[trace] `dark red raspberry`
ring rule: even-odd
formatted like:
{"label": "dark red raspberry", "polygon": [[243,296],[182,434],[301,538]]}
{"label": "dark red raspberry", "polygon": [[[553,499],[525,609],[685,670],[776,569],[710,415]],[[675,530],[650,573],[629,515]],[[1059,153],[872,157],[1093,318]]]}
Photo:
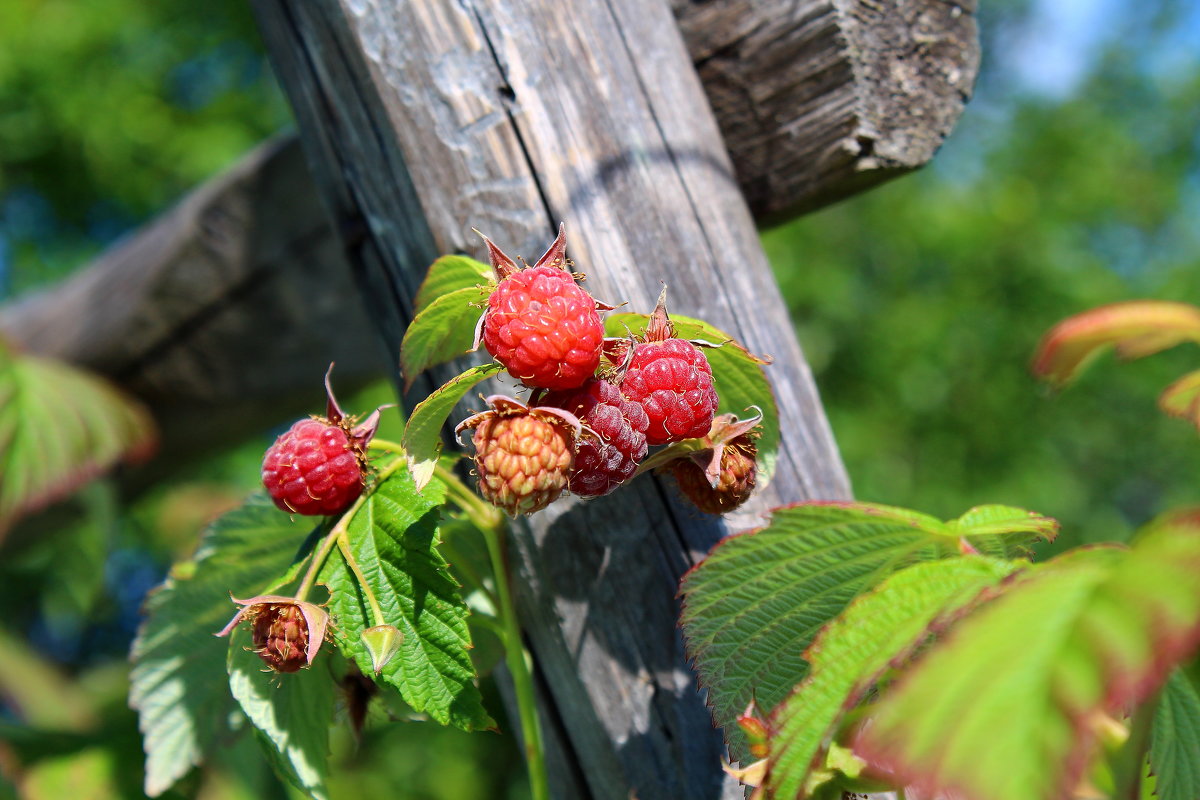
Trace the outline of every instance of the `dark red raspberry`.
{"label": "dark red raspberry", "polygon": [[604,334],[595,299],[574,282],[574,275],[566,269],[564,234],[561,229],[558,237],[547,252],[534,266],[522,269],[485,237],[491,262],[501,280],[489,298],[482,325],[482,341],[488,352],[507,368],[509,374],[529,387],[552,389],[575,389],[593,375],[599,364]]}
{"label": "dark red raspberry", "polygon": [[719,478],[716,486],[711,486],[704,467],[689,458],[672,461],[668,465],[682,493],[702,511],[712,514],[724,514],[742,505],[752,494],[756,482],[757,472],[756,458],[757,450],[756,445],[743,435],[726,445],[720,457]]}
{"label": "dark red raspberry", "polygon": [[218,636],[228,635],[242,620],[250,623],[253,649],[273,671],[292,673],[310,664],[324,641],[328,617],[324,610],[314,604],[281,596],[263,595],[245,600],[233,599],[236,604],[243,606]]}
{"label": "dark red raspberry", "polygon": [[755,442],[761,433],[762,414],[761,410],[752,417],[742,421],[732,414],[725,414],[714,418],[710,431],[701,439],[700,448],[666,463],[662,469],[673,474],[682,494],[701,510],[713,514],[727,513],[742,505],[752,494],[757,478],[757,446]]}
{"label": "dark red raspberry", "polygon": [[486,399],[493,409],[470,417],[456,428],[456,433],[469,428],[474,428],[475,462],[480,495],[512,516],[533,513],[544,508],[560,496],[566,487],[580,425],[579,421],[567,412],[553,408],[530,408],[512,398],[493,396]]}
{"label": "dark red raspberry", "polygon": [[317,419],[299,420],[266,451],[262,468],[263,484],[279,509],[305,515],[333,515],[346,510],[361,494],[364,484],[364,472],[361,453],[354,448],[346,431],[342,427]]}
{"label": "dark red raspberry", "polygon": [[645,411],[649,421],[646,437],[649,444],[660,445],[703,436],[708,433],[718,402],[710,366],[698,347],[682,339],[669,338],[663,341],[650,341],[636,344],[620,389],[628,399],[640,404]]}
{"label": "dark red raspberry", "polygon": [[615,385],[603,380],[591,379],[576,391],[551,392],[540,398],[539,405],[561,408],[571,413],[580,420],[584,427],[568,479],[568,488],[574,494],[587,497],[602,496],[632,477],[648,450],[645,434],[649,419],[640,405],[624,398]]}

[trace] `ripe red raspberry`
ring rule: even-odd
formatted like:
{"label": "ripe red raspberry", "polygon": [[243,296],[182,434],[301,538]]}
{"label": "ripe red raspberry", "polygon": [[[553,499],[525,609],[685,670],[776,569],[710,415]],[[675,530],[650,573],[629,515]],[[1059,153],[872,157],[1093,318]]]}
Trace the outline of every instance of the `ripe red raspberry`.
{"label": "ripe red raspberry", "polygon": [[549,392],[539,400],[539,404],[564,409],[577,417],[584,427],[568,479],[568,488],[574,494],[587,497],[603,496],[632,477],[647,452],[645,433],[649,420],[640,405],[624,398],[616,386],[605,380],[591,379],[576,391]]}
{"label": "ripe red raspberry", "polygon": [[654,446],[704,436],[709,430],[718,401],[709,364],[698,347],[682,339],[670,338],[660,342],[650,341],[635,345],[631,361],[621,385],[621,391],[627,398],[642,405],[648,417],[647,441]]}
{"label": "ripe red raspberry", "polygon": [[599,364],[604,334],[595,299],[575,283],[573,274],[566,269],[564,233],[560,227],[559,236],[535,266],[522,269],[485,237],[491,262],[501,280],[489,298],[488,307],[482,319],[482,341],[488,352],[507,368],[510,375],[531,387],[553,389],[574,389],[593,375]]}
{"label": "ripe red raspberry", "polygon": [[512,516],[533,513],[544,508],[560,496],[567,484],[567,477],[572,464],[576,438],[580,430],[580,422],[566,411],[550,408],[530,408],[511,398],[493,396],[486,399],[493,409],[470,417],[456,428],[456,433],[468,428],[474,428],[475,462],[480,495]]}
{"label": "ripe red raspberry", "polygon": [[236,604],[243,606],[218,636],[228,635],[242,620],[250,623],[253,649],[273,671],[292,673],[310,664],[324,641],[328,616],[324,610],[314,604],[283,596],[263,595],[246,600],[233,599]]}
{"label": "ripe red raspberry", "polygon": [[262,477],[264,485],[278,507],[285,511],[307,515],[332,515],[345,510],[359,497],[365,484],[361,453],[355,451],[345,429],[318,419],[305,419],[297,422],[268,449],[263,460]]}
{"label": "ripe red raspberry", "polygon": [[375,410],[361,425],[354,426],[355,419],[344,414],[333,395],[328,372],[326,376],[327,404],[326,416],[300,420],[277,439],[265,453],[262,469],[262,482],[277,506],[284,511],[306,515],[333,515],[345,511],[360,495],[364,487],[366,467],[365,448],[378,427],[380,409]]}

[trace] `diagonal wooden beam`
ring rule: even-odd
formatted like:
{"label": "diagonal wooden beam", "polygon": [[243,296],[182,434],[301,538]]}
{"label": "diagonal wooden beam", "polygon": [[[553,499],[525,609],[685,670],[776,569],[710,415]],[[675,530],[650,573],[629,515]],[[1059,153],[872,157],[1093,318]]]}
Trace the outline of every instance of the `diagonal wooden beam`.
{"label": "diagonal wooden beam", "polygon": [[[384,3],[367,0],[255,0],[261,30],[295,113],[319,190],[337,220],[362,220],[362,236],[347,242],[349,258],[387,340],[396,344],[411,314],[412,298],[428,263],[438,252],[480,252],[474,225],[517,254],[537,255],[561,219],[567,222],[571,253],[597,296],[648,311],[665,279],[677,310],[705,318],[739,336],[750,348],[776,356],[772,373],[785,431],[778,473],[747,513],[810,497],[847,498],[850,492],[820,404],[696,73],[666,0],[438,0]],[[557,796],[627,799],[737,797],[742,791],[719,769],[722,746],[684,658],[674,597],[679,576],[727,530],[722,523],[679,506],[666,488],[648,476],[607,499],[565,503],[516,525],[510,554],[528,638],[543,685],[547,722],[557,733]]]}

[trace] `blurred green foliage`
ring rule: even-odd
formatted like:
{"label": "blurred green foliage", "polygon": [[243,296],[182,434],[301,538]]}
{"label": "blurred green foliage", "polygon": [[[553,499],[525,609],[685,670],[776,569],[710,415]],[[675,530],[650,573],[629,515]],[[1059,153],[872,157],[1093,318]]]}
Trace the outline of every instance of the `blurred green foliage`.
{"label": "blurred green foliage", "polygon": [[[1200,360],[1190,346],[1124,366],[1102,360],[1074,387],[1054,396],[1031,379],[1026,366],[1039,335],[1061,318],[1101,303],[1140,297],[1200,302],[1200,144],[1200,14],[1188,1],[1098,1],[1082,27],[1057,23],[1048,9],[1090,5],[995,0],[981,4],[986,59],[976,97],[933,166],[830,209],[763,233],[859,498],[915,508],[946,519],[985,501],[1032,508],[1063,520],[1061,544],[1125,538],[1134,526],[1165,508],[1195,501],[1200,452],[1193,429],[1154,410],[1157,391]],[[0,298],[55,280],[288,122],[287,108],[270,76],[247,4],[238,1],[12,0],[0,4]],[[5,545],[0,554],[0,639],[0,744],[0,798],[13,795],[3,776],[22,764],[29,797],[60,797],[62,785],[95,784],[93,796],[136,797],[142,758],[133,715],[125,708],[126,652],[144,592],[160,581],[168,564],[191,551],[200,525],[253,488],[266,435],[224,458],[199,466],[127,506],[108,484],[97,484]],[[407,724],[369,726],[361,744],[336,739],[334,796],[467,799],[523,796],[523,769],[511,738]],[[178,797],[283,799],[290,792],[267,774],[252,748],[240,748],[178,786]],[[4,685],[19,667],[46,680],[35,692]],[[80,712],[68,720],[42,713],[66,692]],[[364,410],[382,401],[364,397],[345,406]],[[489,683],[489,710],[502,709]]]}
{"label": "blurred green foliage", "polygon": [[[1060,519],[1065,529],[1057,548],[1083,541],[1126,539],[1132,528],[1162,510],[1199,499],[1200,443],[1190,425],[1162,417],[1154,407],[1158,391],[1200,362],[1195,348],[1185,347],[1140,362],[1118,365],[1104,358],[1076,385],[1056,396],[1031,379],[1027,366],[1039,337],[1059,319],[1100,304],[1141,297],[1200,302],[1200,158],[1196,133],[1200,119],[1200,50],[1181,51],[1182,21],[1169,15],[1137,26],[1138,10],[1130,5],[1121,18],[1131,23],[1101,48],[1079,85],[1065,97],[1049,97],[1005,73],[983,73],[978,96],[931,167],[832,208],[766,232],[763,237],[811,364],[858,498],[910,507],[944,517],[977,503],[996,502],[1031,508]],[[1178,58],[1168,71],[1148,57],[1166,50]]]}
{"label": "blurred green foliage", "polygon": [[10,0],[0,5],[0,212],[3,218],[0,251],[0,297],[4,295],[6,271],[15,291],[61,276],[127,228],[159,210],[195,184],[220,170],[287,121],[289,112],[270,74],[247,3],[119,0]]}

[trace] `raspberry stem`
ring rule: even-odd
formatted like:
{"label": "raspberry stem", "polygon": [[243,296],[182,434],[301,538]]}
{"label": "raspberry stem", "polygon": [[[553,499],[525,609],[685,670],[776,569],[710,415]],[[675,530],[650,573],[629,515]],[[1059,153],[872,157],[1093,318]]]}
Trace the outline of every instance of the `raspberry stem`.
{"label": "raspberry stem", "polygon": [[460,508],[483,536],[489,553],[496,590],[495,603],[502,628],[501,637],[504,643],[506,664],[513,680],[530,782],[532,800],[548,800],[550,796],[545,766],[543,745],[534,692],[529,655],[524,645],[506,565],[504,539],[508,531],[504,518],[496,508],[484,502],[451,471],[439,465],[434,472],[445,485],[448,499]]}
{"label": "raspberry stem", "polygon": [[387,624],[380,606],[368,582],[351,550],[349,538],[344,528],[337,538],[337,545],[348,566],[352,571],[372,610],[374,626],[382,626]]}
{"label": "raspberry stem", "polygon": [[[295,596],[296,601],[304,601],[312,587],[320,570],[334,545],[338,544],[339,537],[348,536],[348,524],[361,508],[370,495],[369,491],[361,495],[342,515],[317,547]],[[381,470],[378,476],[378,482],[382,482],[399,468],[406,465],[404,458],[398,458]]]}

